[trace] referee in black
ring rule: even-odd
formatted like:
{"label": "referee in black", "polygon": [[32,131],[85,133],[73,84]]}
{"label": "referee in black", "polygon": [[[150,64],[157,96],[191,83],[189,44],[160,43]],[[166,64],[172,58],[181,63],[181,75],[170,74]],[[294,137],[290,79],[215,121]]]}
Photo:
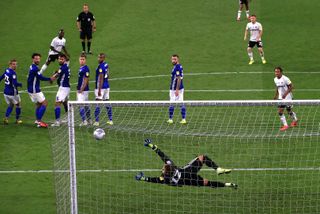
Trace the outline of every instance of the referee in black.
{"label": "referee in black", "polygon": [[96,31],[96,24],[94,15],[89,11],[89,7],[88,4],[84,4],[83,7],[83,11],[78,15],[77,20],[77,27],[80,33],[80,38],[82,42],[82,49],[83,49],[82,53],[86,53],[85,42],[87,39],[87,52],[88,54],[92,54],[91,49],[90,51],[91,45],[92,33]]}

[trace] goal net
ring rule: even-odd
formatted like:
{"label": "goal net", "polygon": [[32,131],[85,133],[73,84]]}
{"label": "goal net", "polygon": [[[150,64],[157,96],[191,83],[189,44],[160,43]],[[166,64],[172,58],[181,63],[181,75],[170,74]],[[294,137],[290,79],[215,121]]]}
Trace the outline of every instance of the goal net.
{"label": "goal net", "polygon": [[[51,127],[49,131],[52,139],[57,214],[70,214],[132,213],[163,214],[188,213],[192,214],[227,213],[320,213],[320,105],[320,100],[300,100],[288,102],[272,101],[188,101],[181,103],[174,103],[157,101],[143,102],[125,102],[69,102],[68,123],[57,127]],[[214,169],[203,164],[197,175],[212,182],[233,183],[238,184],[238,189],[227,187],[215,188],[207,186],[171,185],[136,180],[135,176],[143,172],[145,177],[160,177],[163,163],[158,154],[149,147],[144,146],[144,141],[147,137],[181,169],[196,157],[202,154],[210,158],[219,166],[232,169],[231,173],[218,175]],[[283,131],[279,130],[282,125],[278,113],[278,105],[291,105],[298,118],[298,125]],[[95,121],[96,107],[100,108],[99,127],[107,133],[102,140],[96,140],[92,134],[96,128],[89,120]],[[167,123],[169,106],[175,107],[172,125]],[[180,109],[182,105],[186,108],[186,124],[180,124],[181,116]],[[107,124],[110,114],[110,107],[112,107],[113,125]],[[291,118],[285,110],[284,114],[290,127]],[[83,119],[88,119],[89,125],[82,126]]]}

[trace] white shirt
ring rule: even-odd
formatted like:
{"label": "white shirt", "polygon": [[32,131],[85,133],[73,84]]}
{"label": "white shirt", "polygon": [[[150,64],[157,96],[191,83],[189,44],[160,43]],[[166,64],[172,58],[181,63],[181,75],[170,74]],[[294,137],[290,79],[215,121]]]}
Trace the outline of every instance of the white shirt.
{"label": "white shirt", "polygon": [[251,22],[249,22],[246,27],[246,31],[247,29],[250,33],[250,41],[255,41],[253,42],[261,41],[261,37],[258,41],[257,38],[258,36],[259,38],[259,35],[262,30],[262,26],[259,22],[255,22],[254,24]]}
{"label": "white shirt", "polygon": [[[55,37],[52,41],[50,45],[50,46],[54,47],[54,49],[60,52],[61,52],[63,47],[65,46],[66,40],[65,38],[60,39],[59,37]],[[49,55],[55,55],[60,54],[56,52],[51,50],[51,48],[49,51]]]}
{"label": "white shirt", "polygon": [[[282,97],[284,94],[288,89],[288,85],[290,85],[292,83],[289,78],[284,75],[282,75],[282,76],[279,80],[276,76],[274,79],[274,81],[278,91],[278,99],[283,99]],[[291,92],[285,97],[285,100],[292,100],[293,96]]]}

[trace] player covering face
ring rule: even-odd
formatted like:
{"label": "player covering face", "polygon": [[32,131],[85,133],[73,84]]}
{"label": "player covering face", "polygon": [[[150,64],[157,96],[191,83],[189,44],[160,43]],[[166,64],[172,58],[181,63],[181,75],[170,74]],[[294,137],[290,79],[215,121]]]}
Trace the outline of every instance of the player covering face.
{"label": "player covering face", "polygon": [[218,175],[223,174],[230,173],[232,169],[225,169],[220,167],[212,160],[208,156],[204,155],[200,155],[191,161],[184,167],[180,167],[176,166],[172,160],[159,149],[156,145],[152,144],[151,139],[146,139],[144,145],[149,148],[156,152],[156,153],[161,159],[164,163],[160,177],[150,177],[144,176],[144,172],[141,172],[135,176],[135,179],[139,181],[152,182],[150,183],[166,184],[172,186],[182,186],[186,185],[191,186],[205,186],[214,188],[223,187],[229,187],[237,189],[237,185],[233,183],[227,183],[216,181],[210,181],[207,179],[203,178],[198,174],[204,164],[209,167],[214,169]]}

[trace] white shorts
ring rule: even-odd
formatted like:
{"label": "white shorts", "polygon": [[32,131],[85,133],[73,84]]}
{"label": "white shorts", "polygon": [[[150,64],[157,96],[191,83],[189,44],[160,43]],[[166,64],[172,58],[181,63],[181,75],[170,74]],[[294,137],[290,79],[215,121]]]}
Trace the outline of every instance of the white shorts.
{"label": "white shorts", "polygon": [[106,88],[108,89],[101,89],[101,96],[98,96],[98,89],[95,89],[95,95],[96,99],[101,100],[109,100],[109,96],[110,88]]}
{"label": "white shorts", "polygon": [[183,101],[184,97],[184,89],[180,89],[182,90],[179,90],[179,96],[176,97],[175,94],[175,90],[170,90],[169,97],[170,95],[170,101]]}
{"label": "white shorts", "polygon": [[77,101],[88,101],[89,99],[88,100],[89,92],[90,91],[84,91],[81,93],[77,92]]}
{"label": "white shorts", "polygon": [[60,86],[57,93],[56,98],[56,102],[66,102],[64,101],[68,100],[70,91],[70,88],[68,87],[62,87]]}
{"label": "white shorts", "polygon": [[41,92],[37,92],[39,93],[29,93],[29,95],[33,103],[42,103],[45,99],[45,97],[43,93]]}
{"label": "white shorts", "polygon": [[4,93],[4,96],[5,100],[8,105],[13,104],[15,105],[21,102],[21,99],[19,94],[13,96],[9,95],[5,95]]}

